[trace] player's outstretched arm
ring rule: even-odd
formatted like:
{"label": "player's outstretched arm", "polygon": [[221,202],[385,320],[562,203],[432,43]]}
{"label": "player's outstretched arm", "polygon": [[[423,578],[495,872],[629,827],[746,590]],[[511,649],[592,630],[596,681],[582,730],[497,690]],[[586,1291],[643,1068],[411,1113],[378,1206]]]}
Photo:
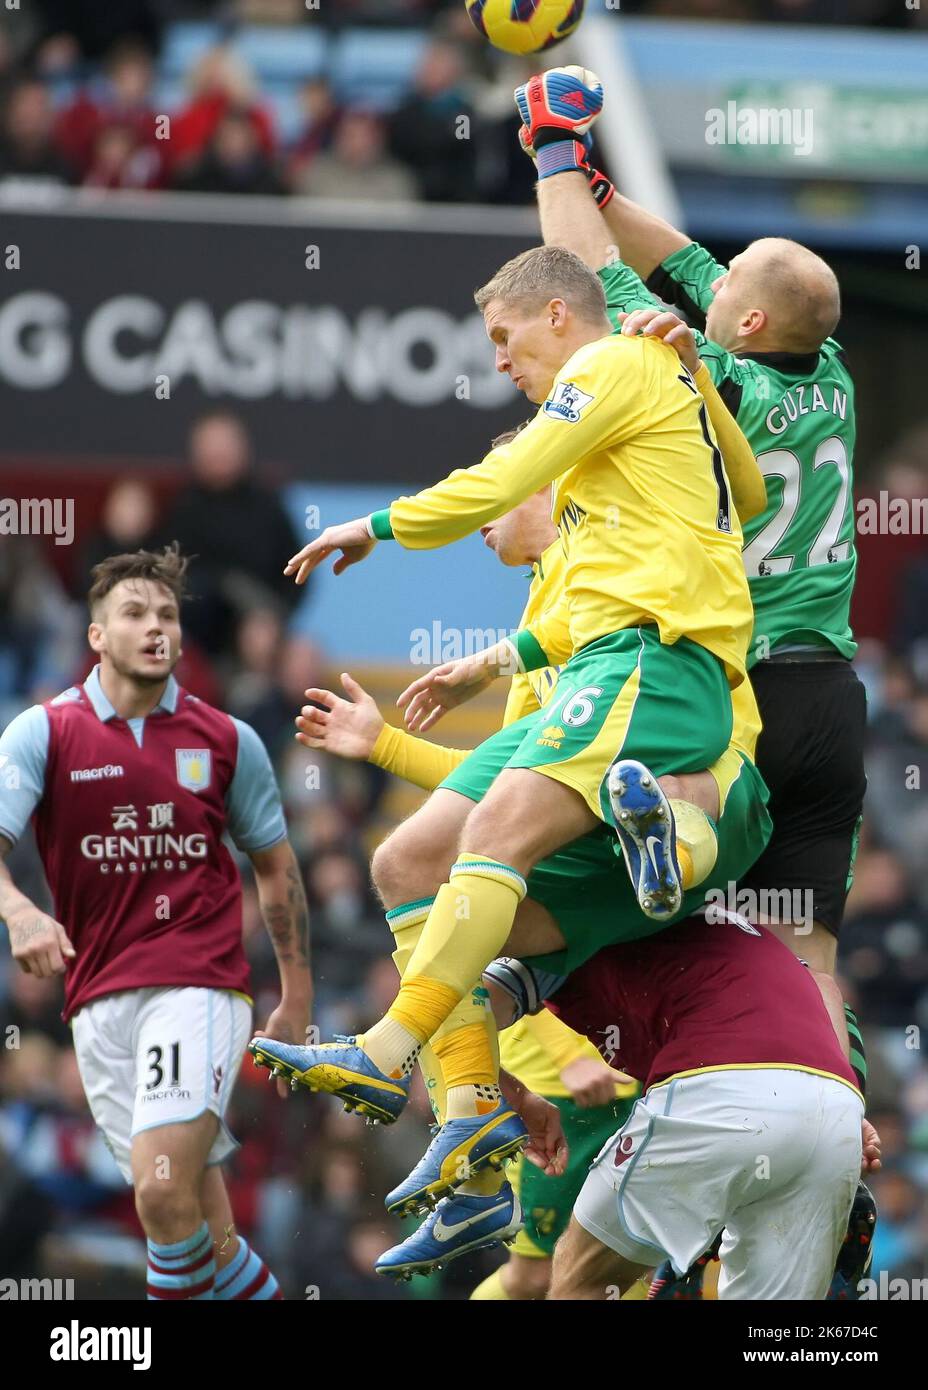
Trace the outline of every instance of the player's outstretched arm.
{"label": "player's outstretched arm", "polygon": [[697,341],[691,328],[673,312],[646,308],[622,316],[622,334],[628,336],[641,335],[659,337],[676,351],[680,359],[690,372],[704,400],[722,455],[739,519],[744,523],[762,512],[767,504],[766,483],[749,443],[716,389],[707,366],[700,359]]}
{"label": "player's outstretched arm", "polygon": [[615,252],[614,240],[602,213],[596,203],[588,179],[583,173],[572,171],[544,179],[537,184],[536,194],[543,240],[546,245],[562,247],[578,255],[594,273],[606,265]]}
{"label": "player's outstretched arm", "polygon": [[[309,915],[302,878],[296,856],[288,840],[283,840],[267,849],[250,852],[262,917],[273,945],[281,979],[281,1003],[271,1014],[264,1029],[257,1029],[255,1034],[297,1044],[305,1044],[311,1016],[313,992],[310,968]],[[278,1080],[278,1092],[282,1097],[288,1094],[289,1084]]]}
{"label": "player's outstretched arm", "polygon": [[348,699],[322,688],[311,688],[304,691],[305,698],[312,703],[303,706],[295,721],[297,729],[296,740],[308,748],[324,750],[332,755],[351,760],[369,760],[385,724],[374,699],[347,673],[342,673],[340,678]]}
{"label": "player's outstretched arm", "polygon": [[47,978],[64,973],[68,961],[74,958],[76,953],[62,925],[38,907],[16,887],[4,861],[12,848],[10,841],[0,834],[0,917],[6,924],[10,939],[12,957],[24,971],[40,978]]}
{"label": "player's outstretched arm", "polygon": [[386,723],[372,697],[346,672],[341,678],[348,700],[329,691],[313,687],[304,692],[307,699],[314,702],[303,707],[296,720],[298,741],[310,748],[324,750],[336,756],[367,761],[425,790],[434,790],[469,754],[467,750],[444,747],[414,736],[401,729]]}
{"label": "player's outstretched arm", "polygon": [[326,528],[314,541],[310,542],[288,561],[284,569],[284,575],[295,575],[295,583],[302,585],[314,569],[336,550],[340,550],[342,554],[333,567],[336,574],[341,574],[346,568],[363,560],[377,543],[368,526],[368,518],[360,518],[353,521]]}
{"label": "player's outstretched arm", "polygon": [[611,269],[604,282],[609,314],[657,302],[655,297],[622,257],[621,248],[603,215],[616,192],[610,180],[589,164],[590,128],[602,106],[602,86],[594,72],[573,66],[550,69],[515,90],[515,103],[523,121],[518,138],[522,150],[536,161],[539,177],[536,192],[544,244],[561,246],[579,256],[595,272]]}
{"label": "player's outstretched arm", "polygon": [[[670,224],[616,193],[608,180],[589,166],[590,129],[604,106],[603,87],[595,73],[577,66],[549,69],[516,89],[515,102],[522,121],[519,144],[536,159],[539,176],[538,197],[545,243],[562,245],[579,255],[596,271],[610,261],[609,248],[618,249],[623,261],[644,280],[669,254],[687,245],[690,239]],[[598,215],[591,217],[591,205]]]}
{"label": "player's outstretched arm", "polygon": [[570,1092],[575,1103],[582,1108],[608,1104],[615,1098],[616,1083],[634,1084],[634,1079],[622,1072],[609,1066],[601,1058],[588,1055],[586,1040],[579,1037],[548,1009],[544,1008],[535,1013],[526,1015],[523,1024],[557,1069],[562,1082]]}
{"label": "player's outstretched arm", "polygon": [[425,732],[432,728],[445,713],[477,695],[500,677],[510,677],[519,669],[511,641],[505,639],[471,656],[440,664],[410,684],[397,699],[398,708],[404,709],[407,728],[412,731]]}
{"label": "player's outstretched arm", "polygon": [[616,192],[601,213],[611,241],[621,249],[622,258],[644,281],[670,255],[690,244],[691,239],[666,221]]}

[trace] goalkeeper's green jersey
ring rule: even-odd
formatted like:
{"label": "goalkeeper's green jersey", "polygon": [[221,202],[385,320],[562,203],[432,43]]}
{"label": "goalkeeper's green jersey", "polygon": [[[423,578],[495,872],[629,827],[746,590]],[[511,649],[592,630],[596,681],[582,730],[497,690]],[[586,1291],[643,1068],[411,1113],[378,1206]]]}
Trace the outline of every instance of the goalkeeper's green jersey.
{"label": "goalkeeper's green jersey", "polygon": [[839,345],[829,337],[818,353],[767,353],[733,355],[707,339],[700,329],[713,296],[710,284],[727,270],[702,247],[692,242],[667,258],[644,283],[621,261],[601,271],[610,317],[661,301],[682,309],[694,326],[701,354],[721,395],[751,445],[767,483],[767,508],[744,526],[744,561],[756,617],[748,667],[777,650],[830,645],[848,659],[857,650],[848,620],[856,569],[855,530],[852,489],[852,464],[855,440],[854,386]]}

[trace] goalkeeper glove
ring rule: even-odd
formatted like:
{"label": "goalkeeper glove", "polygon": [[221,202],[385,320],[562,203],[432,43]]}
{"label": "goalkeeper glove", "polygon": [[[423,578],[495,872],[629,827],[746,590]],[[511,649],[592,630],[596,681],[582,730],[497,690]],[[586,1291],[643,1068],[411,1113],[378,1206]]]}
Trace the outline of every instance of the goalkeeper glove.
{"label": "goalkeeper glove", "polygon": [[[594,199],[601,211],[607,206],[615,194],[614,186],[607,176],[589,164],[588,157],[592,149],[592,137],[588,134],[579,141],[557,141],[561,154],[560,168],[549,167],[547,173],[539,175],[544,178],[556,172],[575,171],[582,172],[588,179]],[[532,138],[529,129],[523,124],[519,130],[518,137],[521,148],[531,159],[536,160],[536,151],[532,144]],[[565,148],[568,144],[572,147],[569,150]]]}

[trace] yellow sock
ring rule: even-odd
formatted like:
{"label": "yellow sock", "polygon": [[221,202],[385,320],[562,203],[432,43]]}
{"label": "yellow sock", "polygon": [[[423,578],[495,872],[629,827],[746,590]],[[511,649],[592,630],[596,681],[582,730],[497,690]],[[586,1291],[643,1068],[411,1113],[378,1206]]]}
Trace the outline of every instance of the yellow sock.
{"label": "yellow sock", "polygon": [[[402,979],[435,898],[429,898],[402,905],[387,912],[386,917],[394,937],[395,948],[392,958]],[[418,1063],[425,1087],[427,1098],[437,1123],[444,1123],[446,1112],[446,1092],[439,1059],[435,1055],[430,1045],[425,1043],[419,1054]],[[456,1010],[450,1017],[454,1018]]]}
{"label": "yellow sock", "polygon": [[501,1266],[473,1290],[470,1296],[470,1300],[484,1301],[488,1300],[501,1301],[510,1301],[502,1282],[501,1273],[503,1266]]}
{"label": "yellow sock", "polygon": [[683,886],[686,890],[699,884],[708,876],[715,864],[718,853],[718,844],[716,832],[707,814],[692,803],[677,799],[670,799],[669,804],[674,816],[677,844],[677,855],[681,870]]}
{"label": "yellow sock", "polygon": [[387,1074],[405,1073],[423,1044],[431,1038],[502,947],[510,932],[516,909],[527,891],[524,880],[515,870],[488,857],[463,853],[452,868],[449,882],[440,888],[403,977],[396,1000],[382,1020],[357,1040],[375,1063]]}
{"label": "yellow sock", "polygon": [[432,1037],[459,1001],[461,995],[454,987],[441,981],[422,975],[410,978],[412,962],[401,982],[397,998],[387,1011],[385,1018],[399,1025],[421,1045]]}
{"label": "yellow sock", "polygon": [[[402,980],[424,927],[433,899],[429,899],[427,904],[419,904],[409,905],[414,911],[405,910],[401,908],[387,914],[387,920],[393,934],[395,948],[391,956]],[[404,914],[398,918],[395,914]]]}
{"label": "yellow sock", "polygon": [[463,997],[502,948],[510,932],[517,907],[526,894],[525,880],[510,867],[483,856],[462,853],[452,868],[449,883],[441,887],[409,964],[404,982],[420,977],[444,983],[454,989],[458,999]]}
{"label": "yellow sock", "polygon": [[451,1092],[459,1087],[480,1087],[496,1091],[496,1097],[486,1109],[495,1110],[499,1095],[499,1067],[490,1044],[488,1033],[482,1023],[468,1023],[466,1027],[432,1039],[432,1050],[440,1061],[450,1106]]}
{"label": "yellow sock", "polygon": [[496,1025],[490,1002],[489,992],[481,981],[467,991],[432,1038],[433,1045],[460,1029],[473,1025],[479,1025],[486,1032],[490,1049],[493,1059],[493,1072],[498,1075],[499,1063],[499,1049]]}
{"label": "yellow sock", "polygon": [[433,1047],[461,1027],[477,1024],[485,1030],[493,1062],[493,1073],[498,1079],[499,1067],[499,1044],[495,1021],[489,1001],[489,995],[481,982],[465,995],[438,1030],[430,1043],[423,1046],[419,1056],[419,1063],[431,1108],[438,1123],[465,1113],[473,1114],[482,1113],[475,1102],[469,1110],[462,1109],[459,1095],[453,1114],[449,1116],[446,1086],[442,1062]]}

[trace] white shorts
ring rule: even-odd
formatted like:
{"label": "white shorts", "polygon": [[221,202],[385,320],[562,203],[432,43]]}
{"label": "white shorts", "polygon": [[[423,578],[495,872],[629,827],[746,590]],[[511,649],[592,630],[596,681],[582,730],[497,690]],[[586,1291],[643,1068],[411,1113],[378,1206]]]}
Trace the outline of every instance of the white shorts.
{"label": "white shorts", "polygon": [[654,1088],[639,1101],[624,1127],[607,1143],[593,1165],[573,1210],[578,1223],[601,1243],[636,1264],[652,1267],[668,1256],[678,1274],[683,1274],[723,1230],[718,1298],[745,1300],[822,1300],[828,1290],[860,1174],[862,1101],[848,1086],[830,1078],[794,1070],[757,1068],[703,1073]]}
{"label": "white shorts", "polygon": [[89,1002],[73,1017],[72,1028],[77,1062],[91,1112],[126,1180],[131,1183],[131,1141],[136,1134],[151,1128],[190,1121],[210,1110],[219,1117],[220,1127],[207,1163],[220,1163],[239,1146],[225,1125],[224,1116],[251,1030],[252,1007],[244,998],[225,990],[191,987],[160,987],[117,992]]}

